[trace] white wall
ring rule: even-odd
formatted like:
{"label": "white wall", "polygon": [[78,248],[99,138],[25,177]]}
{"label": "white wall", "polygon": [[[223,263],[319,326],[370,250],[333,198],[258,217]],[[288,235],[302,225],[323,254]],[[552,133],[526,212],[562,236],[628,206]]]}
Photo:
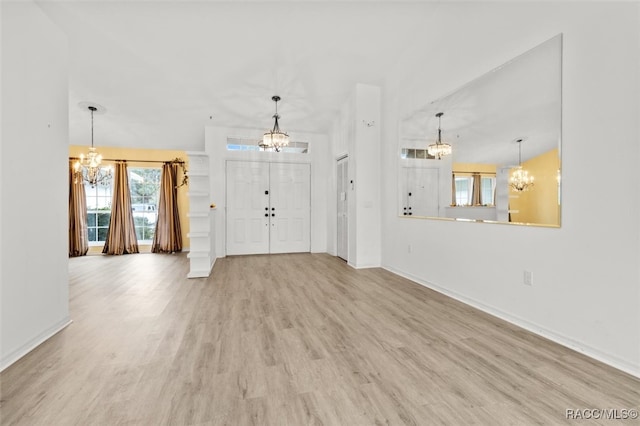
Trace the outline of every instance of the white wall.
{"label": "white wall", "polygon": [[[356,232],[357,250],[355,259],[349,258],[349,263],[359,268],[380,266],[381,259],[380,200],[381,189],[380,156],[380,135],[382,123],[380,118],[381,98],[381,91],[379,87],[362,84],[356,84],[355,113],[355,155],[351,157],[356,159],[355,174],[354,178],[356,195],[355,226]],[[351,227],[351,212],[349,210]]]}
{"label": "white wall", "polygon": [[380,202],[380,179],[380,137],[382,125],[380,116],[381,92],[380,87],[364,84],[356,84],[352,95],[346,100],[333,125],[331,151],[329,158],[332,178],[329,183],[329,211],[330,253],[335,254],[336,213],[337,209],[336,200],[336,172],[337,158],[348,153],[348,168],[349,190],[347,194],[348,210],[348,263],[356,268],[380,267],[381,257]]}
{"label": "white wall", "polygon": [[[640,280],[638,266],[640,250],[640,182],[635,175],[639,158],[639,20],[638,3],[496,3],[441,3],[438,18],[420,34],[404,56],[384,93],[387,107],[382,114],[390,120],[383,137],[383,251],[383,266],[634,374],[640,376]],[[435,99],[559,33],[564,33],[563,73],[562,194],[562,225],[561,229],[424,220],[408,220],[397,217],[397,153],[395,144],[398,118],[412,109]],[[533,271],[534,285],[523,286],[523,270]],[[459,264],[461,249],[473,255],[464,257],[464,268]],[[610,147],[604,156],[596,150],[604,144]]]}
{"label": "white wall", "polygon": [[[328,171],[329,175],[327,180],[328,190],[327,219],[328,217],[327,234],[327,252],[333,255],[337,255],[337,160],[348,155],[348,171],[349,175],[348,179],[353,179],[356,159],[354,155],[355,125],[355,90],[352,95],[346,99],[340,109],[340,111],[333,124],[330,139],[330,146],[328,154],[328,158],[329,166]],[[348,230],[350,243],[348,249],[353,250],[355,235],[353,229],[349,226]],[[354,195],[351,189],[347,194],[349,204]],[[348,212],[354,208],[354,204],[348,205]]]}
{"label": "white wall", "polygon": [[216,252],[219,258],[226,256],[226,160],[311,163],[311,253],[327,252],[327,216],[326,212],[327,200],[328,150],[328,135],[289,131],[290,139],[296,141],[309,142],[309,154],[239,151],[233,152],[226,149],[227,137],[251,138],[256,140],[256,144],[262,137],[265,130],[251,129],[239,129],[211,126],[206,126],[205,131],[205,151],[210,157],[211,200],[217,205],[216,232]]}
{"label": "white wall", "polygon": [[[20,357],[69,323],[68,308],[68,233],[68,89],[67,74],[68,52],[66,38],[45,16],[38,7],[29,2],[13,3],[2,2],[2,138],[0,211],[1,246],[0,291],[1,320],[0,331],[0,370],[5,368]],[[28,173],[22,168],[28,165]]]}

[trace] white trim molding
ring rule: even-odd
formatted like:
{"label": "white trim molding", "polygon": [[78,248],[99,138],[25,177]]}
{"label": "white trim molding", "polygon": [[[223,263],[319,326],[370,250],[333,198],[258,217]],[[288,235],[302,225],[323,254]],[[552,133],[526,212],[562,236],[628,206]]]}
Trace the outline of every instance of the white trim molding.
{"label": "white trim molding", "polygon": [[452,298],[486,313],[515,325],[570,349],[634,376],[640,378],[640,366],[632,363],[613,355],[604,352],[572,338],[558,333],[519,317],[505,312],[504,311],[451,291],[443,287],[428,281],[423,280],[403,271],[391,267],[383,266],[381,267],[390,272],[410,280],[420,285]]}
{"label": "white trim molding", "polygon": [[64,329],[73,322],[69,317],[65,317],[65,318],[42,332],[20,347],[5,356],[0,362],[0,372],[1,372],[23,357],[53,336]]}

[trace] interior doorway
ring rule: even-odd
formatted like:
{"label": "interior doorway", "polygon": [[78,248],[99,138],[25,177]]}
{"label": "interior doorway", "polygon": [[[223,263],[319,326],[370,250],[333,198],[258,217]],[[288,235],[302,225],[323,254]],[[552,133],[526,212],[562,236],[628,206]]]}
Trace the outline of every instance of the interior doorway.
{"label": "interior doorway", "polygon": [[337,256],[348,262],[348,188],[349,184],[348,177],[348,157],[345,156],[337,160]]}

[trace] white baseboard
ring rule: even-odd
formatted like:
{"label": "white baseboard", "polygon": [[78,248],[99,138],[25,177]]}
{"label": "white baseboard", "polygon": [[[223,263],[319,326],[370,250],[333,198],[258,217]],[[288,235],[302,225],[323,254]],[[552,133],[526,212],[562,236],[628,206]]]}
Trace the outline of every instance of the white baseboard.
{"label": "white baseboard", "polygon": [[452,298],[515,325],[589,357],[634,376],[640,378],[640,365],[637,365],[584,343],[514,315],[495,308],[427,281],[421,279],[403,271],[387,266],[382,266],[383,269],[410,280],[416,283]]}
{"label": "white baseboard", "polygon": [[72,323],[69,317],[65,317],[64,319],[50,327],[35,337],[25,344],[10,353],[0,361],[0,373],[4,370],[37,347]]}
{"label": "white baseboard", "polygon": [[348,261],[348,265],[355,269],[362,269],[377,268],[381,267],[380,264],[364,264],[356,265],[349,262]]}
{"label": "white baseboard", "polygon": [[213,257],[212,261],[210,264],[209,270],[207,271],[203,269],[199,270],[192,270],[188,273],[187,278],[205,278],[209,277],[215,264],[217,257]]}

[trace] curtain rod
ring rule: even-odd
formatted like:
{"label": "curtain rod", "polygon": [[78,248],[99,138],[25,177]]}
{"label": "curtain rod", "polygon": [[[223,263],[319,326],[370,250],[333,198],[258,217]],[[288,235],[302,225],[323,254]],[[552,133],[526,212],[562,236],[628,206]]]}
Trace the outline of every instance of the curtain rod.
{"label": "curtain rod", "polygon": [[[104,158],[101,160],[105,161],[109,161],[116,162],[120,161],[127,162],[132,162],[153,163],[173,163],[184,164],[186,163],[182,160],[178,161],[172,160],[167,161],[159,160],[134,160],[112,159],[108,159]],[[77,160],[80,158],[76,157],[69,157],[70,160]]]}
{"label": "curtain rod", "polygon": [[495,175],[497,173],[495,172],[477,172],[459,171],[452,171],[452,173],[460,173],[477,174],[491,174]]}

